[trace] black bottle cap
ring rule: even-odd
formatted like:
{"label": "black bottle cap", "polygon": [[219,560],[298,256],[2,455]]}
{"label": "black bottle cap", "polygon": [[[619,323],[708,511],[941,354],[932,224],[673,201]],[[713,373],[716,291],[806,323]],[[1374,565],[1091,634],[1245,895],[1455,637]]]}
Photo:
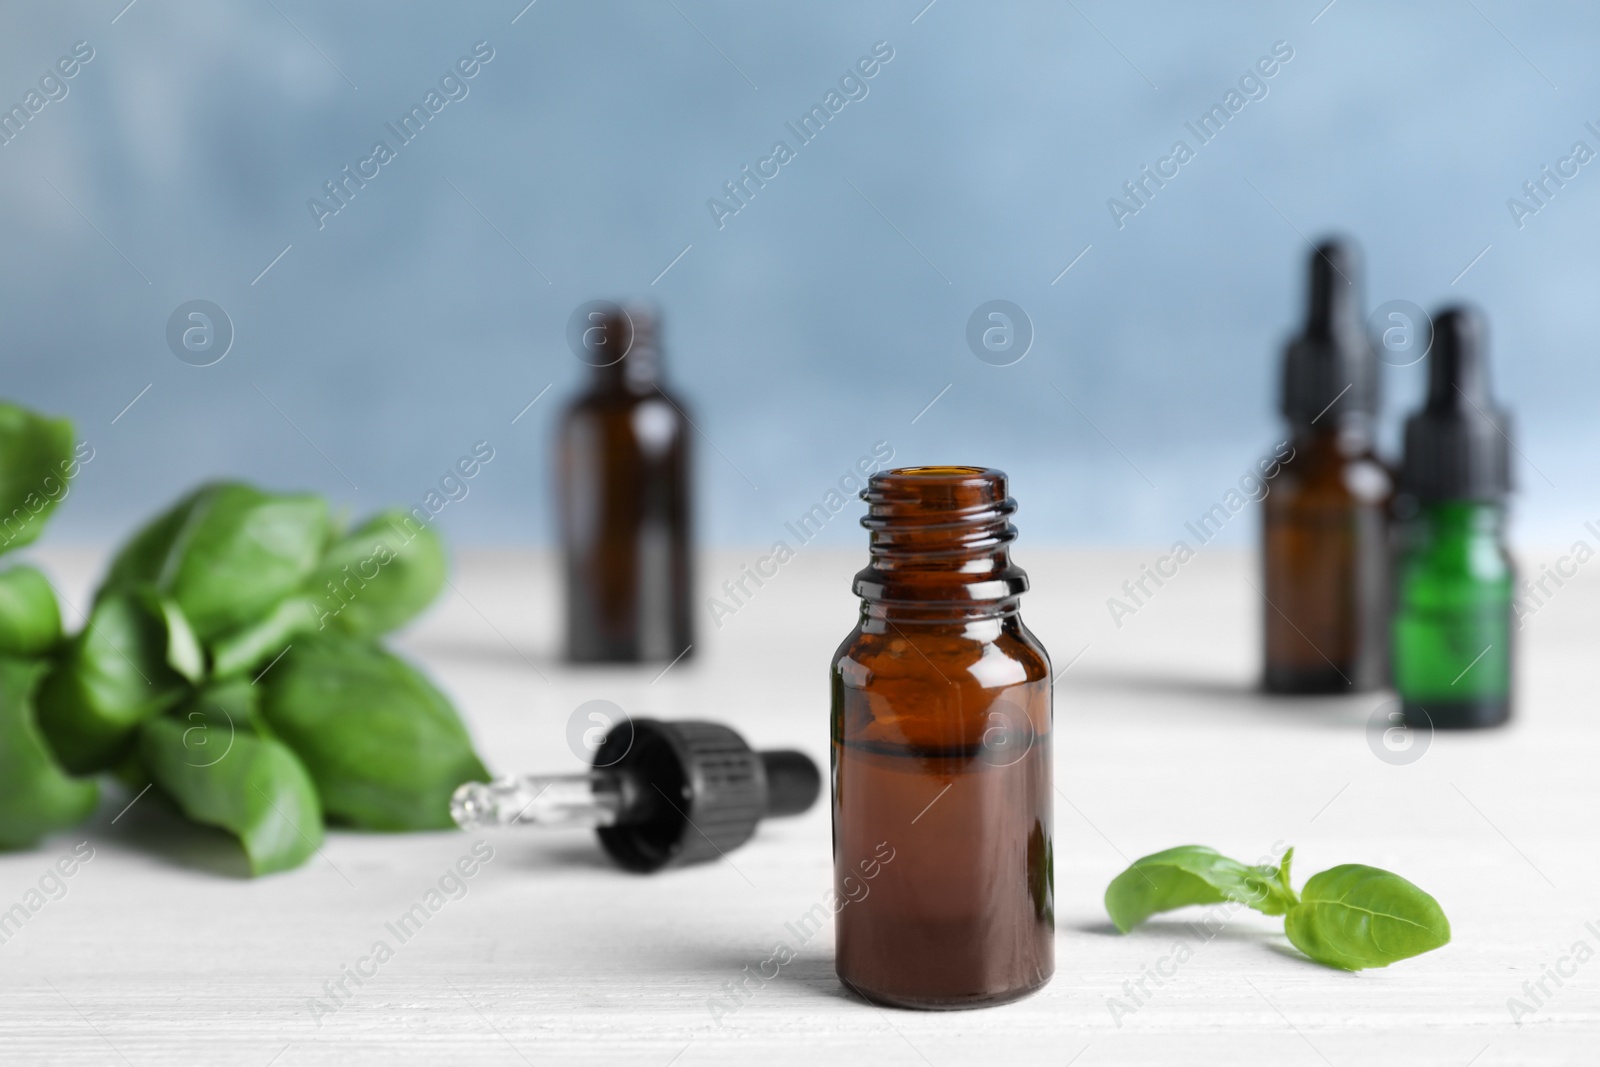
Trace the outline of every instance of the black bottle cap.
{"label": "black bottle cap", "polygon": [[1424,406],[1406,421],[1400,490],[1421,503],[1448,501],[1500,502],[1510,491],[1510,416],[1495,404],[1489,392],[1487,372],[1487,323],[1480,311],[1467,305],[1445,309],[1434,315],[1428,391]]}
{"label": "black bottle cap", "polygon": [[[717,859],[748,841],[762,817],[803,813],[814,803],[820,791],[821,777],[816,765],[805,755],[793,751],[755,753],[735,730],[712,722],[635,719],[612,728],[594,755],[595,766],[616,772],[631,782],[626,805],[616,824],[597,830],[603,848],[622,866],[640,873]],[[619,760],[614,749],[626,745],[626,752]]]}
{"label": "black bottle cap", "polygon": [[1318,245],[1309,260],[1309,293],[1304,331],[1285,348],[1282,385],[1282,412],[1294,427],[1303,427],[1316,423],[1333,427],[1352,416],[1372,417],[1378,409],[1378,371],[1376,355],[1362,319],[1359,258],[1352,244],[1331,238]]}

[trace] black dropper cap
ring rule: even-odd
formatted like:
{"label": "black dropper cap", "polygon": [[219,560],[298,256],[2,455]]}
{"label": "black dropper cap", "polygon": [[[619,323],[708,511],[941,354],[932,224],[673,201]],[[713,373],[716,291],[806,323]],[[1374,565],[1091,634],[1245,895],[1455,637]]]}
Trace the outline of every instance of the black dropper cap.
{"label": "black dropper cap", "polygon": [[616,772],[627,784],[617,822],[596,831],[604,848],[622,867],[641,872],[717,859],[748,841],[762,817],[800,814],[811,807],[821,791],[821,775],[815,763],[801,752],[789,751],[754,752],[739,734],[726,726],[712,722],[635,719],[614,725],[594,754],[594,766]]}
{"label": "black dropper cap", "polygon": [[1490,394],[1487,375],[1487,323],[1480,311],[1467,305],[1444,309],[1433,317],[1428,393],[1425,405],[1406,422],[1400,490],[1421,503],[1448,501],[1500,502],[1510,491],[1510,416],[1495,404]]}
{"label": "black dropper cap", "polygon": [[1353,245],[1337,239],[1327,239],[1317,246],[1309,260],[1309,294],[1304,331],[1285,348],[1282,385],[1282,412],[1295,428],[1309,427],[1313,422],[1333,427],[1353,416],[1374,417],[1378,408],[1378,372],[1376,355],[1362,319],[1359,258]]}

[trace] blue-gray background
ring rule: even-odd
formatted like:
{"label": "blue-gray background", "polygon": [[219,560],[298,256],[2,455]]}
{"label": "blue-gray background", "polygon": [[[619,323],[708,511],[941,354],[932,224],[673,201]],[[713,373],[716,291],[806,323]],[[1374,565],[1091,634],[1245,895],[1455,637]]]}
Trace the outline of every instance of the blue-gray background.
{"label": "blue-gray background", "polygon": [[[893,443],[897,462],[978,462],[1010,470],[1029,543],[1168,543],[1278,437],[1273,401],[1279,348],[1301,313],[1306,238],[1342,230],[1366,249],[1368,302],[1478,300],[1492,319],[1496,387],[1520,418],[1518,530],[1525,543],[1568,544],[1594,514],[1597,253],[1600,163],[1585,167],[1519,230],[1505,203],[1600,124],[1599,13],[1592,6],[1479,0],[1394,5],[1365,0],[1246,4],[981,3],[965,0],[769,5],[693,0],[321,4],[303,0],[81,0],[9,11],[0,46],[0,103],[15,104],[80,39],[96,56],[0,153],[0,333],[6,349],[3,395],[73,418],[96,452],[54,528],[57,539],[104,543],[200,478],[228,475],[323,491],[353,510],[420,501],[455,459],[486,438],[497,456],[439,522],[461,544],[547,543],[552,533],[548,452],[554,417],[585,371],[563,341],[568,314],[591,297],[653,300],[664,310],[672,376],[697,420],[700,527],[712,544],[768,544],[880,439]],[[479,40],[495,57],[395,160],[319,231],[306,202],[369,146]],[[879,40],[895,53],[852,104],[719,231],[705,203],[776,140]],[[1294,59],[1120,231],[1106,201],[1151,164],[1280,40]],[[1037,333],[1028,357],[1008,368],[980,363],[963,338],[972,309],[996,297],[1024,307]],[[174,307],[199,297],[223,306],[238,334],[225,360],[200,369],[175,359],[164,337]],[[1416,367],[1387,373],[1387,441],[1421,381]],[[842,545],[862,536],[852,522],[834,521],[825,537]],[[1247,541],[1254,519],[1227,532]]]}

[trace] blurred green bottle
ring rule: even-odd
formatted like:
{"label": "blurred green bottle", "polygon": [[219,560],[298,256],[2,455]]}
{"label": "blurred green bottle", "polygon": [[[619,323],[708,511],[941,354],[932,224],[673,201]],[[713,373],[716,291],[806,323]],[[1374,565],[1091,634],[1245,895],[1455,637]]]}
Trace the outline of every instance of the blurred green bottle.
{"label": "blurred green bottle", "polygon": [[1398,510],[1400,525],[1392,668],[1407,724],[1415,727],[1474,728],[1503,724],[1511,711],[1513,567],[1504,543],[1507,496],[1510,491],[1510,417],[1492,401],[1487,382],[1485,320],[1475,308],[1457,307],[1440,312],[1434,319],[1428,394],[1424,406],[1407,421]]}

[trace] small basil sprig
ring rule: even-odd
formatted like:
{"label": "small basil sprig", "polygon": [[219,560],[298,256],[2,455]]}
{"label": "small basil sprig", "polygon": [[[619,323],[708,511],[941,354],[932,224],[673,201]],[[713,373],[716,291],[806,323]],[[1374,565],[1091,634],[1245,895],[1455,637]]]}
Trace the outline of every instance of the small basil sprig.
{"label": "small basil sprig", "polygon": [[1284,915],[1287,939],[1310,959],[1331,967],[1352,970],[1380,967],[1442,947],[1451,940],[1448,920],[1434,898],[1399,875],[1359,864],[1342,865],[1312,876],[1298,895],[1288,881],[1293,849],[1287,851],[1280,866],[1248,866],[1202,846],[1181,846],[1141,858],[1111,882],[1105,894],[1105,906],[1116,928],[1124,934],[1156,913],[1191,905],[1237,902],[1268,915]]}

